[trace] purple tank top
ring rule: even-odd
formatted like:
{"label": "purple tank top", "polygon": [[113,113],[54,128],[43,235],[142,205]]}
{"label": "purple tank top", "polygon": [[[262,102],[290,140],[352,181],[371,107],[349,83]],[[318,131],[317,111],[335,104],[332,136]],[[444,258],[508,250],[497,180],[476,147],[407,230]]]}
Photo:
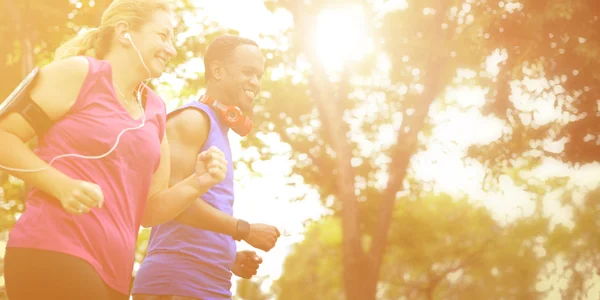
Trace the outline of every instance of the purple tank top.
{"label": "purple tank top", "polygon": [[[232,237],[182,224],[176,221],[172,221],[152,228],[146,257],[136,275],[132,293],[137,294],[176,295],[204,299],[231,299],[231,272],[236,256],[236,245]],[[169,114],[171,115],[186,108],[198,109],[205,112],[210,118],[210,129],[208,137],[201,151],[205,151],[213,145],[223,151],[228,162],[228,167],[225,179],[201,196],[205,202],[232,216],[234,199],[233,180],[234,176],[231,152],[227,134],[229,127],[223,124],[215,112],[205,104],[194,101]]]}
{"label": "purple tank top", "polygon": [[[108,286],[124,294],[129,294],[134,261],[137,236],[149,191],[151,179],[159,164],[160,156],[160,144],[165,131],[166,108],[163,100],[147,88],[148,95],[145,108],[146,124],[140,129],[126,131],[121,137],[119,144],[111,154],[101,159],[91,160],[69,157],[56,160],[52,165],[72,178],[97,183],[101,188],[105,198],[104,207],[92,209],[89,213],[78,216],[67,213],[61,206],[59,201],[35,188],[26,196],[26,210],[10,232],[8,247],[32,248],[60,252],[82,258],[91,264]],[[48,161],[61,154],[74,153],[85,155],[100,155],[106,153],[114,144],[119,133],[124,129],[138,126],[142,120],[134,120],[117,99],[112,83],[112,70],[109,62],[88,57],[89,70],[76,101],[68,113],[51,128],[40,140],[35,152],[43,160]]]}

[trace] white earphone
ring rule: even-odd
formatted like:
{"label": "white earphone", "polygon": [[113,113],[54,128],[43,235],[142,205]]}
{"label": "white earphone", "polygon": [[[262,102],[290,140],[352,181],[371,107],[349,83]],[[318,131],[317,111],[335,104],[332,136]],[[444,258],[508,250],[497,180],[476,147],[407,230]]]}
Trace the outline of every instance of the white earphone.
{"label": "white earphone", "polygon": [[[100,159],[105,157],[112,153],[116,148],[120,141],[121,136],[127,131],[131,131],[139,129],[145,126],[146,118],[144,109],[142,103],[142,95],[141,88],[146,85],[142,82],[138,87],[136,98],[136,102],[137,102],[142,112],[142,120],[141,124],[135,127],[127,128],[121,131],[117,136],[115,143],[106,153],[96,156],[88,156],[77,154],[65,154],[57,156],[53,158],[49,161],[47,166],[37,169],[29,169],[31,170],[23,169],[13,168],[0,165],[0,169],[4,169],[9,171],[13,171],[27,173],[33,173],[43,171],[47,169],[51,166],[54,161],[61,158],[72,157],[84,159]],[[129,33],[125,33],[124,36],[126,38],[130,41],[133,47],[137,52],[141,62],[144,67],[148,72],[149,78],[143,81],[150,80],[152,76],[149,69],[145,63],[141,53],[135,45]]]}
{"label": "white earphone", "polygon": [[152,77],[151,73],[144,60],[141,54],[141,53],[135,45],[135,44],[132,39],[130,34],[126,32],[124,35],[124,37],[128,39],[133,47],[136,51],[137,52],[141,62],[144,67],[148,73],[148,77],[149,76],[147,80],[151,79]]}

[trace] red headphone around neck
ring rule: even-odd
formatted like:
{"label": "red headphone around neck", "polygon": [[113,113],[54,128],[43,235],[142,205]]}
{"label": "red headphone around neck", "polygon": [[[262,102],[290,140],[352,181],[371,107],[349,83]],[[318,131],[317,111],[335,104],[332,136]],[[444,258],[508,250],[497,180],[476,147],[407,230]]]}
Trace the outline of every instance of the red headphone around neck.
{"label": "red headphone around neck", "polygon": [[221,103],[213,99],[206,95],[200,96],[199,102],[203,103],[214,108],[220,114],[223,121],[235,132],[239,135],[243,137],[247,135],[252,130],[253,126],[253,121],[249,117],[245,116],[239,108],[235,106],[228,106]]}

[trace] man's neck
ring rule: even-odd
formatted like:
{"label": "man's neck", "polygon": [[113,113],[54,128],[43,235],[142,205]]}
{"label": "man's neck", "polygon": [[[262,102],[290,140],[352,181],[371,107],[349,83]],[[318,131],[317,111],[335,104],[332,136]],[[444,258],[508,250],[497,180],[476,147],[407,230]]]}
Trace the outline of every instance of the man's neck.
{"label": "man's neck", "polygon": [[207,96],[214,100],[215,100],[223,104],[225,104],[224,99],[225,101],[225,96],[221,89],[216,88],[213,86],[211,86],[210,83],[207,87],[205,94]]}

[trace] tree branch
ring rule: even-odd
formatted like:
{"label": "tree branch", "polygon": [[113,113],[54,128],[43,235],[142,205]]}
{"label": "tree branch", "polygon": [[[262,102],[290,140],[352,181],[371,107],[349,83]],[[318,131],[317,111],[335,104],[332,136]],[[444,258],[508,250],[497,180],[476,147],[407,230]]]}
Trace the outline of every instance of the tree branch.
{"label": "tree branch", "polygon": [[418,141],[418,134],[422,129],[426,121],[430,106],[440,92],[445,82],[441,75],[437,75],[436,71],[440,66],[444,66],[448,59],[444,58],[436,61],[430,61],[426,68],[427,72],[432,78],[423,95],[423,101],[418,101],[415,109],[415,113],[400,130],[397,136],[396,143],[393,148],[387,185],[382,195],[382,200],[378,215],[378,222],[375,228],[373,243],[369,256],[373,265],[376,269],[374,275],[377,276],[382,262],[393,212],[394,205],[396,200],[396,195],[402,188],[402,183],[407,173],[411,157],[417,149]]}
{"label": "tree branch", "polygon": [[438,274],[433,274],[432,278],[429,284],[428,294],[430,299],[434,299],[432,297],[440,282],[447,277],[448,274],[455,272],[465,267],[475,260],[487,247],[494,238],[490,237],[483,242],[480,247],[467,255],[458,263],[453,267],[449,268]]}
{"label": "tree branch", "polygon": [[[365,255],[362,248],[358,214],[359,216],[357,198],[354,192],[355,180],[354,172],[351,163],[352,153],[347,139],[348,127],[343,120],[340,106],[340,102],[323,66],[317,59],[314,47],[309,43],[299,43],[300,51],[306,54],[311,67],[312,74],[309,78],[309,87],[311,96],[315,101],[324,130],[332,148],[335,153],[335,160],[338,173],[335,179],[337,186],[336,198],[342,203],[342,244],[344,268],[344,285],[347,299],[365,299],[363,293],[364,266],[368,266],[365,262]],[[315,30],[313,26],[315,14],[310,12],[315,7],[307,7],[300,1],[286,1],[284,4],[293,15],[296,28],[296,38],[306,39],[312,36]],[[341,91],[338,97],[347,97],[347,91]],[[367,295],[367,297],[374,297],[374,295]]]}

